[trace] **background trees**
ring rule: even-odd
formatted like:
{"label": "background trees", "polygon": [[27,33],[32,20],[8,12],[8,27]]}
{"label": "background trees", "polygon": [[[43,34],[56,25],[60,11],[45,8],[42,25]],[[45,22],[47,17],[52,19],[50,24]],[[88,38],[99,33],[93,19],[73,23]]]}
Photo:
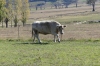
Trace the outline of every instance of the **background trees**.
{"label": "background trees", "polygon": [[76,0],[63,0],[65,5],[66,5],[66,8],[68,8],[68,5],[72,3],[78,1]]}
{"label": "background trees", "polygon": [[[8,21],[12,22],[11,23],[11,27],[12,27],[12,23],[14,23],[14,25],[16,28],[18,23],[20,20],[23,24],[24,26],[28,18],[29,14],[30,11],[29,6],[28,0],[0,0],[0,23],[2,20],[2,23],[5,22],[7,28],[8,26]],[[3,20],[4,20],[4,21],[3,22]]]}
{"label": "background trees", "polygon": [[0,22],[2,22],[2,28],[3,26],[3,21],[6,16],[7,18],[7,10],[5,6],[6,2],[5,0],[0,0]]}
{"label": "background trees", "polygon": [[23,23],[23,27],[25,25],[27,20],[29,16],[30,10],[29,12],[30,8],[29,10],[29,5],[28,0],[22,0],[21,13],[21,22]]}
{"label": "background trees", "polygon": [[[41,3],[44,1],[46,3],[47,2],[51,2],[51,6],[54,6],[56,9],[61,7],[65,6],[65,8],[68,8],[69,5],[73,3],[76,3],[76,8],[77,6],[77,4],[78,0],[33,0],[29,0],[29,2],[41,2],[35,5],[39,5],[41,8],[44,4]],[[37,8],[36,9],[37,11]]]}

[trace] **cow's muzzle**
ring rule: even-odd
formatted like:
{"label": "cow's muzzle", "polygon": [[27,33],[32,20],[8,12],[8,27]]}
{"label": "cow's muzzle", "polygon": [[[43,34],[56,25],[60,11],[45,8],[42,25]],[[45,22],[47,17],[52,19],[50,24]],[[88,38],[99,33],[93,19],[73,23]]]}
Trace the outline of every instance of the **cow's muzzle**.
{"label": "cow's muzzle", "polygon": [[63,32],[60,33],[61,35],[65,33]]}
{"label": "cow's muzzle", "polygon": [[61,35],[63,34],[65,33],[61,33]]}

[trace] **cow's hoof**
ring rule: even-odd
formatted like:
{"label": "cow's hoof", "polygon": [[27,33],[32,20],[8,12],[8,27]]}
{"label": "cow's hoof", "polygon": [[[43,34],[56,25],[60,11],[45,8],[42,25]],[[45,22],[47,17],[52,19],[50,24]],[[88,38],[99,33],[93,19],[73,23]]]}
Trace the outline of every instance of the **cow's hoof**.
{"label": "cow's hoof", "polygon": [[58,41],[59,43],[61,42],[59,41]]}
{"label": "cow's hoof", "polygon": [[40,45],[42,42],[39,42]]}
{"label": "cow's hoof", "polygon": [[38,42],[41,44],[42,42],[43,41]]}

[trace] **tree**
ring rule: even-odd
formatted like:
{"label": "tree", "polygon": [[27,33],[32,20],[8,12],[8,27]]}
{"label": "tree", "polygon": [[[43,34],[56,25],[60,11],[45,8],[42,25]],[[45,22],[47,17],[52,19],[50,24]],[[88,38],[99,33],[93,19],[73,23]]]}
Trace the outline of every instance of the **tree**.
{"label": "tree", "polygon": [[14,16],[14,27],[17,27],[17,25],[20,19],[21,12],[21,8],[22,4],[21,5],[21,0],[13,0],[13,4]]}
{"label": "tree", "polygon": [[[8,9],[7,15],[9,16],[7,18],[6,16],[5,22],[9,21],[8,20],[8,18],[11,22],[11,28],[12,26],[12,21],[14,21],[14,27],[17,27],[19,20],[20,22],[20,19],[23,24],[23,26],[24,26],[29,16],[30,11],[29,6],[28,0],[5,0],[7,1],[6,6],[7,4],[6,8]],[[6,24],[8,24],[7,22]]]}
{"label": "tree", "polygon": [[95,11],[95,2],[98,0],[87,0],[87,4],[91,4],[93,8],[92,11]]}
{"label": "tree", "polygon": [[77,7],[78,0],[75,0],[76,6]]}
{"label": "tree", "polygon": [[2,21],[5,15],[5,2],[6,4],[5,0],[0,0],[0,23]]}
{"label": "tree", "polygon": [[[45,6],[46,2],[42,1],[40,3],[37,3],[35,6],[36,7],[36,11],[38,9],[39,6],[42,11],[44,5]],[[45,9],[45,7],[44,8]],[[39,2],[39,1],[38,1]]]}
{"label": "tree", "polygon": [[28,0],[22,0],[21,13],[21,22],[23,23],[23,27],[24,26],[29,16],[30,11],[29,6]]}
{"label": "tree", "polygon": [[4,0],[0,0],[0,22],[2,22],[2,28],[3,26],[3,21],[5,17],[6,19],[7,14],[7,10],[5,6],[6,5],[6,1]]}
{"label": "tree", "polygon": [[[14,13],[13,4],[13,0],[6,0],[7,2],[6,3],[6,7],[8,11],[7,16],[5,20],[6,22],[9,21],[11,22],[11,28],[12,26],[12,22],[14,18]],[[6,28],[8,24],[9,23],[6,23]]]}
{"label": "tree", "polygon": [[79,0],[63,0],[63,1],[67,9],[69,4],[70,5],[72,3],[76,3],[76,7],[77,5],[77,1]]}

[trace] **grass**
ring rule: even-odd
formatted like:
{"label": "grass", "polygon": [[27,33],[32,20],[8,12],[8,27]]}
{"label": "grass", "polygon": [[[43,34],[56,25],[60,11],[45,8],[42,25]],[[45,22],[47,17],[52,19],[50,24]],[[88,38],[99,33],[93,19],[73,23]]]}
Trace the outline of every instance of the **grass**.
{"label": "grass", "polygon": [[76,40],[72,40],[74,41],[67,40],[60,43],[49,42],[49,44],[46,40],[47,43],[41,44],[35,44],[30,41],[25,40],[21,41],[23,40],[18,41],[14,40],[7,41],[9,40],[1,40],[0,43],[0,66],[99,66],[100,64],[100,56],[99,58],[100,52],[100,42],[99,40],[93,41],[88,40],[90,41],[81,40],[83,41],[79,40],[78,41]]}
{"label": "grass", "polygon": [[73,16],[75,15],[69,16],[65,16],[56,18],[56,20],[60,21],[58,22],[70,23],[78,21],[81,22],[79,21],[83,21],[96,20],[100,20],[99,16],[100,18],[100,14],[88,14],[86,15],[77,15]]}

